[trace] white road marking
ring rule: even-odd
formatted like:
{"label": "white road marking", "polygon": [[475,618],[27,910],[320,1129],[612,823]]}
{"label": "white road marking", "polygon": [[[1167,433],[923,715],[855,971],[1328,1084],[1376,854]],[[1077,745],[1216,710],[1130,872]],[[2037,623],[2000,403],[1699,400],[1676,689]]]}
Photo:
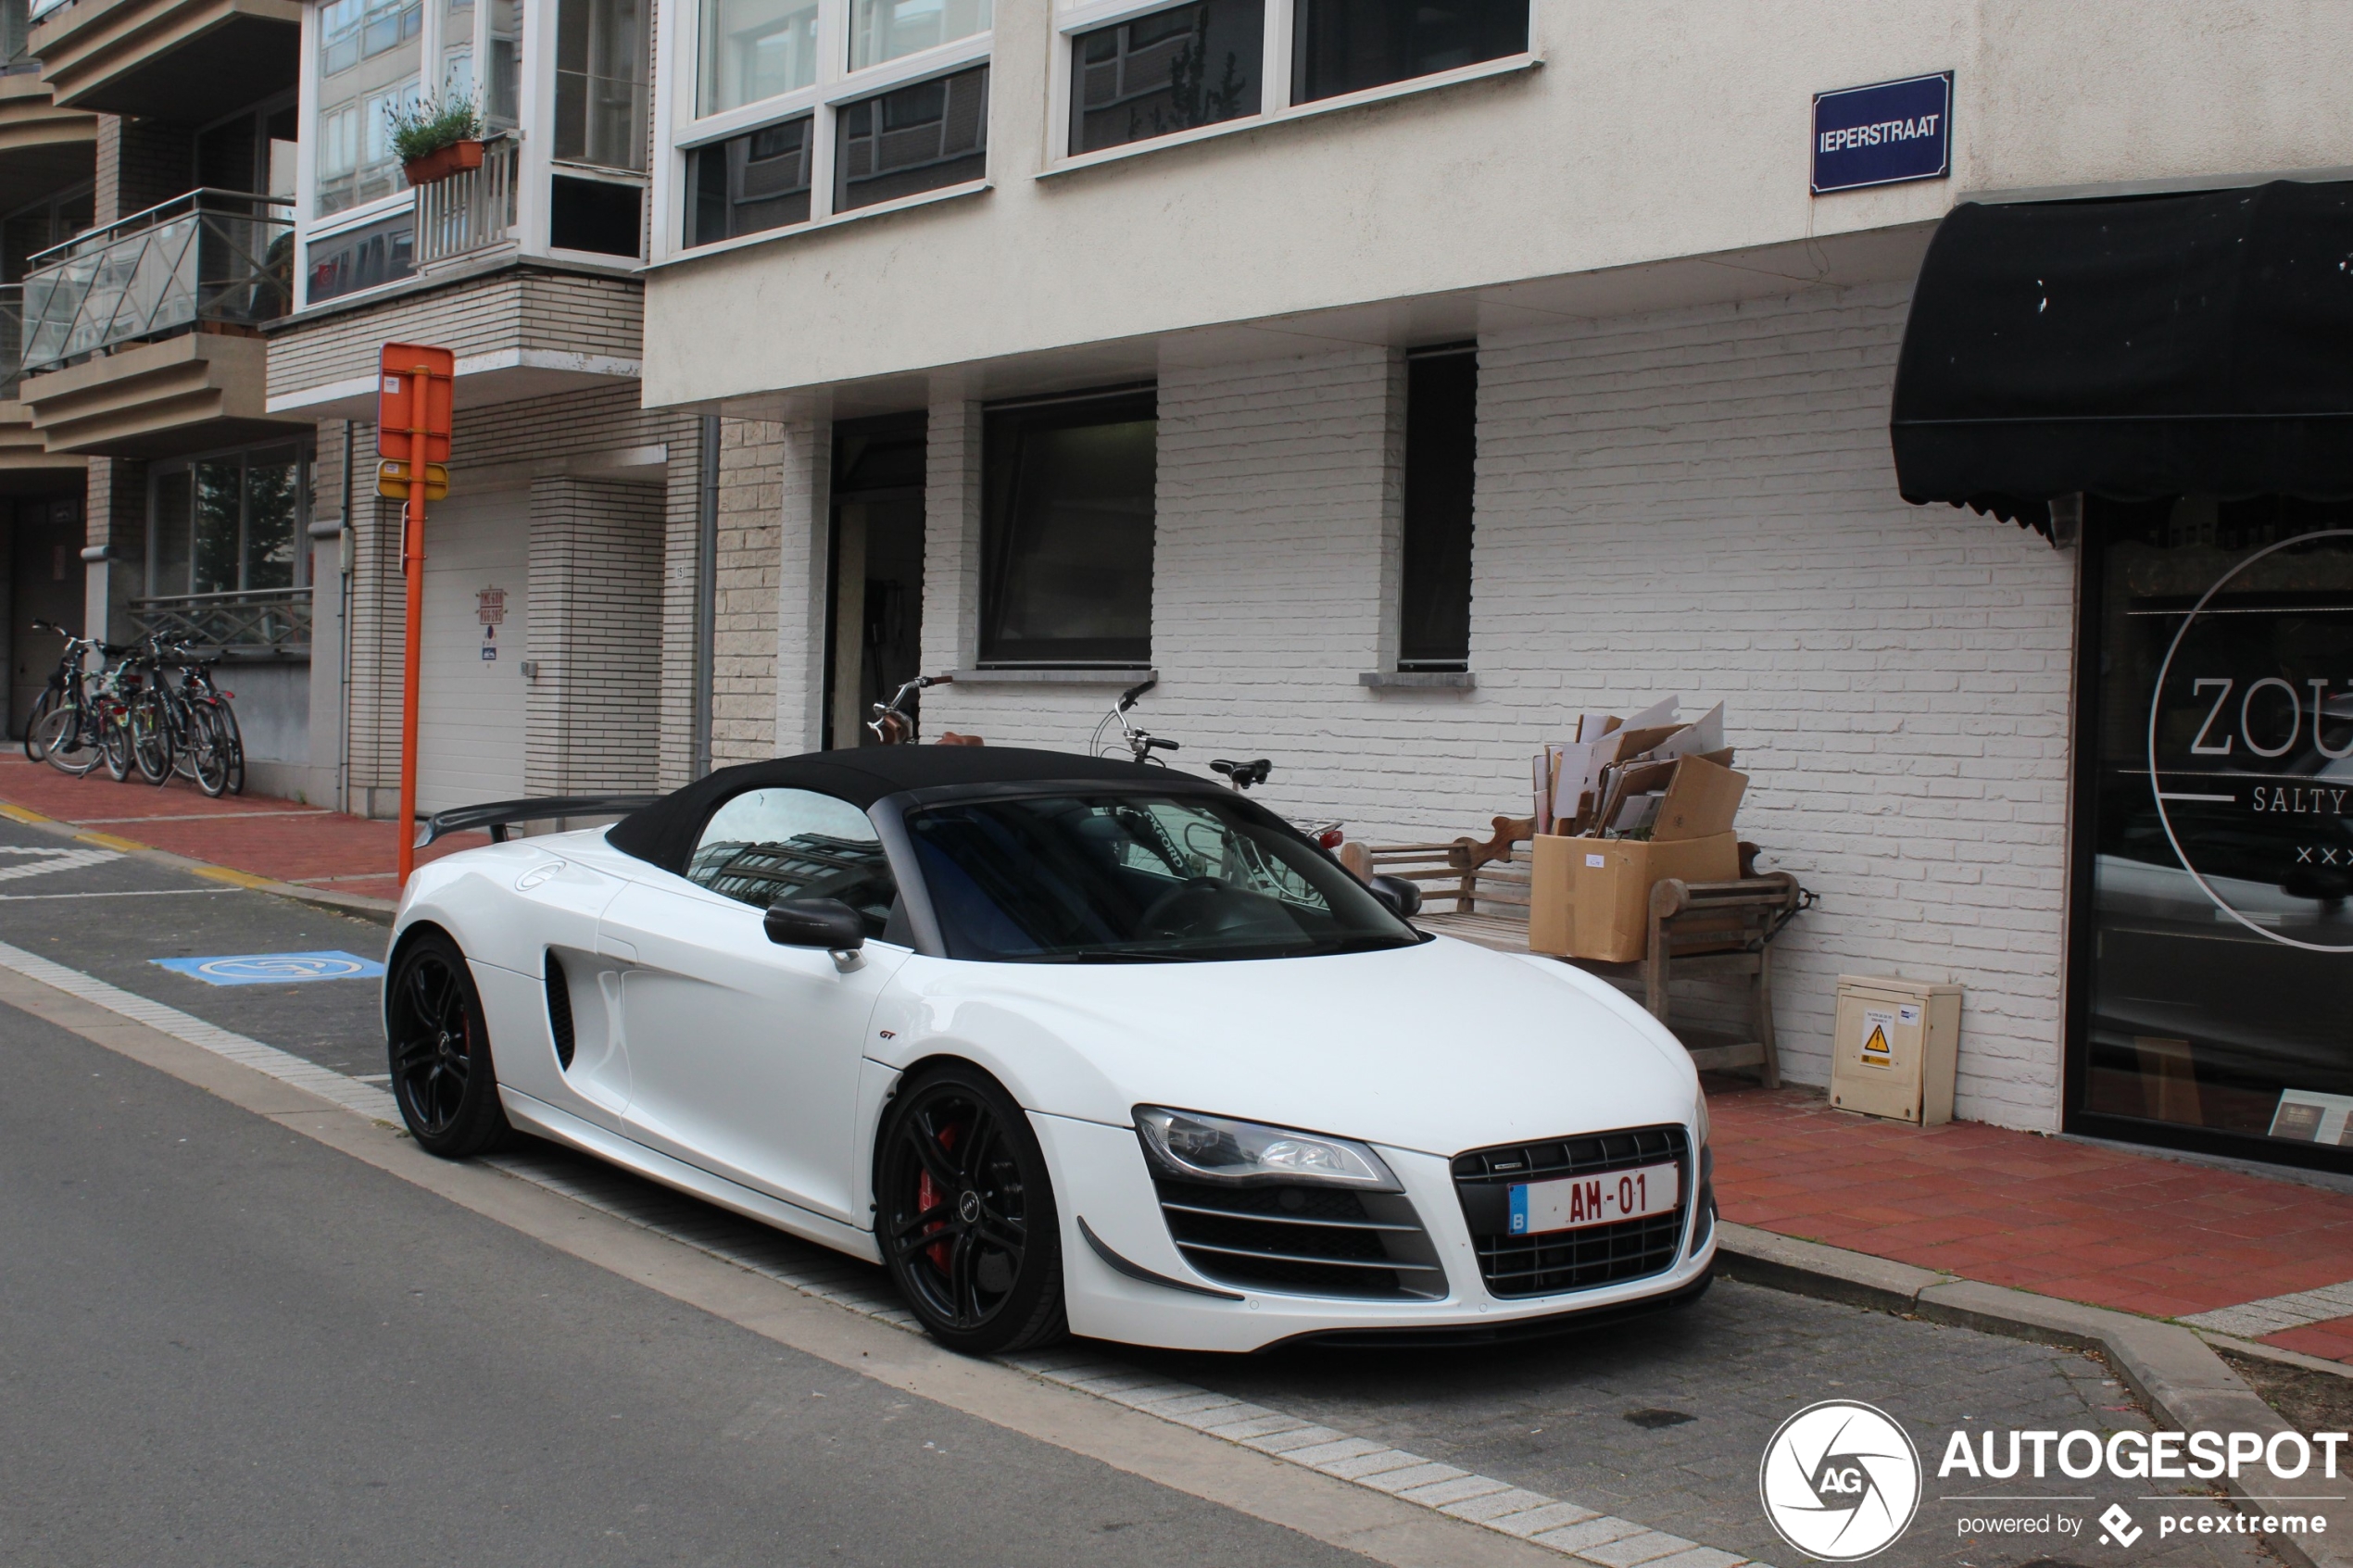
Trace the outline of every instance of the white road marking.
{"label": "white road marking", "polygon": [[22,895],[0,895],[0,901],[38,901],[42,900],[142,897],[181,896],[203,894],[234,893],[241,890],[233,885],[225,884],[210,887],[147,890],[117,890]]}
{"label": "white road marking", "polygon": [[2353,1316],[2353,1281],[2345,1281],[2305,1291],[2261,1298],[2179,1318],[2183,1324],[2252,1338],[2338,1317]]}
{"label": "white road marking", "polygon": [[[1052,1352],[1000,1360],[1032,1376],[1408,1502],[1605,1568],[1655,1559],[1655,1568],[1738,1568],[1749,1560],[1569,1502],[1196,1386],[1169,1381],[1084,1353]],[[523,1180],[861,1314],[917,1334],[921,1328],[896,1296],[874,1289],[875,1269],[843,1258],[835,1268],[786,1265],[735,1245],[710,1228],[718,1212],[688,1197],[665,1192],[647,1200],[618,1202],[562,1176],[545,1160],[510,1154],[486,1161]],[[0,944],[0,966],[373,1119],[398,1124],[397,1106],[387,1092],[6,944]],[[1644,1548],[1629,1558],[1628,1544]]]}
{"label": "white road marking", "polygon": [[96,848],[74,849],[0,846],[0,855],[31,858],[15,864],[0,864],[0,881],[15,880],[97,865],[124,859],[120,851]]}

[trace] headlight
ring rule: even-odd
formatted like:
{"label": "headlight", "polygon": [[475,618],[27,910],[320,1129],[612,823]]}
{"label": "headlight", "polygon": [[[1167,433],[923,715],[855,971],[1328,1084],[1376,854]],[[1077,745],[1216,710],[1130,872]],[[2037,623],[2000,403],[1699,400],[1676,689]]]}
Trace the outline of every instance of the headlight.
{"label": "headlight", "polygon": [[1696,1092],[1693,1116],[1694,1133],[1697,1147],[1704,1148],[1708,1146],[1711,1136],[1711,1127],[1706,1095],[1704,1087]]}
{"label": "headlight", "polygon": [[1399,1191],[1403,1185],[1371,1148],[1358,1142],[1199,1113],[1147,1106],[1135,1109],[1137,1126],[1149,1160],[1162,1172],[1178,1178],[1237,1185],[1290,1182],[1340,1185],[1371,1190]]}

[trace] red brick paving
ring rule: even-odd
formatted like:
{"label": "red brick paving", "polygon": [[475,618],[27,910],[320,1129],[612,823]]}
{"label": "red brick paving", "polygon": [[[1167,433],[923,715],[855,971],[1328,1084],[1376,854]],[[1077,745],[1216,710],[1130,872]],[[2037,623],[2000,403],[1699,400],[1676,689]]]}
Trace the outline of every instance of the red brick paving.
{"label": "red brick paving", "polygon": [[[251,795],[208,798],[184,781],[176,779],[161,788],[136,781],[118,784],[101,770],[77,779],[13,753],[0,756],[0,801],[104,834],[271,880],[315,884],[335,892],[392,900],[396,898],[396,825]],[[419,852],[421,861],[488,841],[479,833],[451,835]]]}
{"label": "red brick paving", "polygon": [[[1710,1096],[1718,1198],[1727,1220],[1988,1283],[2153,1316],[2178,1316],[2353,1279],[2353,1195],[1968,1123],[1924,1129],[1831,1110],[1818,1091],[1726,1088]],[[2353,1361],[2353,1318],[2271,1335],[2268,1342]]]}

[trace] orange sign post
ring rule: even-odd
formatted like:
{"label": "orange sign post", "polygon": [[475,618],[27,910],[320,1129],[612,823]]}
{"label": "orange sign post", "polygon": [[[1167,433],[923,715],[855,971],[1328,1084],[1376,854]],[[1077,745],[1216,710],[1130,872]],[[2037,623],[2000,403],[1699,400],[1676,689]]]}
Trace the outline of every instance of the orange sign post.
{"label": "orange sign post", "polygon": [[426,501],[446,495],[453,418],[454,354],[447,348],[387,343],[381,353],[378,438],[380,494],[405,497],[402,558],[406,594],[399,786],[398,877],[403,890],[415,864],[422,628]]}

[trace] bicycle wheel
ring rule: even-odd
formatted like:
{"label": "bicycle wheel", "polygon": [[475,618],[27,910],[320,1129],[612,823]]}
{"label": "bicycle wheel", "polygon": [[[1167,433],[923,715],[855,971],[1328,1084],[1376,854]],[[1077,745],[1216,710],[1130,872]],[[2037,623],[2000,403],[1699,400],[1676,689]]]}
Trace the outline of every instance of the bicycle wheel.
{"label": "bicycle wheel", "polygon": [[23,742],[24,751],[28,760],[38,763],[45,759],[46,748],[35,740],[43,721],[57,706],[62,695],[58,687],[52,685],[44,687],[36,698],[27,721]]}
{"label": "bicycle wheel", "polygon": [[241,733],[232,706],[225,696],[212,705],[212,712],[225,737],[229,759],[227,784],[228,793],[242,796],[245,782],[245,769]]}
{"label": "bicycle wheel", "polygon": [[117,782],[126,782],[133,769],[132,739],[128,724],[128,709],[102,712],[99,716],[98,751],[110,777]]}
{"label": "bicycle wheel", "polygon": [[127,720],[134,761],[143,779],[160,787],[172,776],[174,749],[171,721],[160,695],[151,691],[142,695],[132,706]]}
{"label": "bicycle wheel", "polygon": [[195,782],[208,797],[218,798],[225,792],[229,775],[231,747],[209,705],[195,705],[190,709],[188,751]]}
{"label": "bicycle wheel", "polygon": [[77,705],[62,704],[52,707],[28,732],[28,751],[37,743],[44,761],[60,771],[76,778],[89,772],[101,758],[88,721],[89,716]]}

